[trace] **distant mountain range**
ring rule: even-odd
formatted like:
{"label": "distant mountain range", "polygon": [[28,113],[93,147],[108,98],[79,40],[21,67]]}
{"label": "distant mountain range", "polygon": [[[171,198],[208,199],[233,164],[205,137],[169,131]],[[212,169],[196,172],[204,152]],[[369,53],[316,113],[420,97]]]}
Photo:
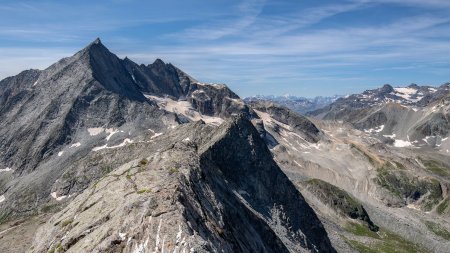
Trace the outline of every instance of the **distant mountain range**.
{"label": "distant mountain range", "polygon": [[238,253],[263,252],[272,253],[311,252],[450,252],[450,142],[449,138],[450,85],[446,84],[438,88],[413,85],[397,89],[389,85],[355,95],[313,98],[258,96],[243,100],[225,85],[200,82],[170,63],[157,59],[152,64],[138,64],[127,58],[121,59],[111,52],[97,39],[74,55],[63,59],[43,70],[27,70],[0,81],[0,252],[17,253],[28,252],[43,253],[47,252],[204,253]]}
{"label": "distant mountain range", "polygon": [[350,123],[358,129],[376,134],[385,137],[386,141],[391,141],[397,146],[426,145],[430,145],[438,147],[447,153],[450,148],[450,142],[446,141],[450,130],[450,84],[446,83],[439,87],[419,86],[415,84],[405,87],[393,87],[389,85],[385,85],[380,88],[366,91],[360,94],[354,94],[340,98],[326,107],[310,112],[309,115],[326,120],[337,120]]}
{"label": "distant mountain range", "polygon": [[255,95],[257,96],[247,97],[243,100],[247,102],[260,101],[271,101],[276,103],[287,107],[301,114],[302,114],[322,108],[334,102],[342,96],[338,95],[327,97],[317,96],[319,97],[309,98],[288,95],[284,96],[262,95]]}

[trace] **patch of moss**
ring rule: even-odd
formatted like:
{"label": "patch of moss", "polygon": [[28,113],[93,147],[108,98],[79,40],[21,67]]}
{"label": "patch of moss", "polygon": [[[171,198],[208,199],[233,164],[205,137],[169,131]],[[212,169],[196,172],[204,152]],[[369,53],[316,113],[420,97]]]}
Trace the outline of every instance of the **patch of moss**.
{"label": "patch of moss", "polygon": [[141,166],[142,167],[148,164],[148,160],[146,158],[142,158],[144,159],[140,160],[138,166]]}
{"label": "patch of moss", "polygon": [[445,229],[444,227],[437,223],[429,221],[424,221],[424,223],[430,231],[434,233],[434,234],[443,238],[450,241],[450,232]]}
{"label": "patch of moss", "polygon": [[441,202],[443,203],[439,204],[436,210],[438,214],[443,214],[445,212],[449,205],[450,199],[448,198]]}
{"label": "patch of moss", "polygon": [[107,174],[113,170],[113,167],[110,165],[102,165],[100,168],[101,171],[103,175],[106,174]]}
{"label": "patch of moss", "polygon": [[324,203],[331,207],[335,210],[343,215],[353,219],[361,220],[370,230],[374,231],[378,231],[378,227],[370,220],[369,216],[364,208],[362,204],[345,191],[333,185],[319,179],[311,179],[306,182],[308,190],[314,194]]}
{"label": "patch of moss", "polygon": [[350,246],[356,250],[361,253],[378,253],[380,252],[375,249],[373,249],[370,247],[366,245],[368,244],[360,242],[355,240],[345,239],[346,243],[350,245]]}
{"label": "patch of moss", "polygon": [[41,209],[41,212],[48,213],[52,212],[58,209],[58,204],[46,204],[48,205],[44,205]]}
{"label": "patch of moss", "polygon": [[65,220],[61,222],[61,227],[63,227],[63,228],[69,225],[74,221],[72,220]]}
{"label": "patch of moss", "polygon": [[[375,253],[406,253],[415,252],[424,253],[428,252],[427,250],[418,245],[411,242],[396,234],[384,229],[380,229],[380,233],[374,233],[369,230],[363,226],[357,228],[355,235],[360,236],[369,236],[375,239],[373,242],[369,244],[361,242],[356,240],[351,240],[344,237],[344,240],[352,247],[356,250],[360,252]],[[377,236],[370,236],[370,232],[376,235]],[[366,229],[366,231],[363,230]]]}
{"label": "patch of moss", "polygon": [[171,168],[170,168],[168,172],[169,172],[169,175],[171,175],[175,173],[178,173],[179,171],[179,169],[174,167],[173,167]]}
{"label": "patch of moss", "polygon": [[427,185],[427,189],[428,189],[430,193],[428,197],[426,198],[422,204],[422,207],[423,205],[425,211],[431,211],[435,205],[436,205],[443,199],[442,194],[443,194],[441,186],[439,181],[435,179],[431,179],[430,184]]}
{"label": "patch of moss", "polygon": [[423,164],[427,170],[437,175],[444,177],[450,178],[450,168],[446,165],[440,162],[434,160],[430,160],[420,159]]}
{"label": "patch of moss", "polygon": [[375,232],[368,229],[368,227],[363,225],[359,223],[352,223],[354,222],[350,223],[345,227],[346,231],[358,236],[364,236],[373,238],[378,239],[380,239],[380,236]]}
{"label": "patch of moss", "polygon": [[64,251],[63,250],[61,243],[58,243],[58,244],[56,248],[56,252],[60,253]]}
{"label": "patch of moss", "polygon": [[401,163],[396,161],[392,161],[392,163],[397,169],[404,170],[406,169],[404,165]]}
{"label": "patch of moss", "polygon": [[140,189],[142,190],[138,190],[137,193],[138,194],[150,193],[152,191],[149,189]]}
{"label": "patch of moss", "polygon": [[0,225],[8,221],[8,216],[10,216],[6,213],[4,213],[0,215]]}
{"label": "patch of moss", "polygon": [[442,189],[438,180],[434,179],[421,179],[412,176],[405,171],[391,168],[393,167],[385,166],[378,168],[376,182],[396,196],[402,199],[408,199],[417,200],[428,193],[428,195],[423,202],[422,206],[426,212],[432,209],[434,205],[438,204],[442,199]]}

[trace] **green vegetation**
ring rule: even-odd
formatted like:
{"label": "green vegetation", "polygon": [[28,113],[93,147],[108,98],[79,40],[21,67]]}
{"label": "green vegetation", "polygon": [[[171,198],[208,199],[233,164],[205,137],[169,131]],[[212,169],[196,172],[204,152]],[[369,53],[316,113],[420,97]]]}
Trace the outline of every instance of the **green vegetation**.
{"label": "green vegetation", "polygon": [[413,243],[403,238],[396,234],[391,232],[384,229],[380,229],[379,233],[374,233],[367,228],[358,224],[347,227],[348,231],[358,236],[364,236],[374,238],[373,242],[369,243],[364,242],[360,242],[356,240],[351,240],[344,237],[344,240],[351,246],[358,251],[364,253],[400,253],[419,252],[423,253],[428,252],[420,246]]}
{"label": "green vegetation", "polygon": [[138,194],[150,193],[152,191],[149,189],[140,189],[142,190],[138,190],[137,193]]}
{"label": "green vegetation", "polygon": [[447,199],[446,199],[438,206],[436,210],[438,214],[443,214],[446,210],[448,208],[450,200],[448,197]]}
{"label": "green vegetation", "polygon": [[321,201],[331,207],[335,210],[343,215],[352,219],[357,219],[363,221],[366,227],[373,231],[378,231],[378,227],[371,221],[366,211],[359,201],[358,201],[345,191],[333,185],[321,180],[317,179],[311,179],[305,183],[307,183],[308,190],[315,194]]}
{"label": "green vegetation", "polygon": [[448,231],[443,227],[437,223],[429,221],[424,221],[424,223],[430,231],[434,233],[434,234],[443,238],[450,241],[450,232]]}
{"label": "green vegetation", "polygon": [[45,205],[41,208],[41,212],[46,213],[54,212],[55,211],[59,209],[61,207],[57,204],[48,204],[46,205]]}
{"label": "green vegetation", "polygon": [[61,253],[59,252],[63,252],[63,249],[61,243],[58,243],[57,247],[56,248],[56,252]]}
{"label": "green vegetation", "polygon": [[101,171],[103,175],[108,173],[112,171],[113,169],[114,168],[110,165],[102,165],[100,168]]}
{"label": "green vegetation", "polygon": [[394,167],[401,170],[405,170],[406,169],[404,165],[396,161],[389,162],[391,163],[389,164],[394,165]]}
{"label": "green vegetation", "polygon": [[63,227],[63,228],[69,225],[74,221],[72,220],[65,220],[61,223],[61,227]]}
{"label": "green vegetation", "polygon": [[444,177],[450,178],[450,168],[446,165],[437,161],[433,160],[427,160],[420,158],[421,161],[427,170],[437,175]]}
{"label": "green vegetation", "polygon": [[179,169],[174,167],[173,167],[169,169],[169,175],[171,175],[175,173],[178,173],[179,171]]}
{"label": "green vegetation", "polygon": [[377,183],[389,191],[394,195],[402,199],[406,198],[416,200],[428,193],[430,193],[423,202],[422,206],[425,211],[429,211],[442,200],[442,189],[438,180],[434,179],[421,179],[412,176],[408,173],[406,171],[394,169],[388,166],[384,166],[378,169],[378,174],[376,180]]}
{"label": "green vegetation", "polygon": [[138,165],[138,166],[142,167],[148,164],[148,160],[145,158],[142,159],[142,161],[141,159]]}
{"label": "green vegetation", "polygon": [[378,239],[380,239],[380,237],[376,232],[372,231],[365,226],[359,223],[357,223],[351,222],[350,224],[345,227],[346,231],[358,236],[364,236],[373,238]]}
{"label": "green vegetation", "polygon": [[4,223],[8,220],[8,216],[10,216],[6,213],[4,213],[0,215],[0,225]]}

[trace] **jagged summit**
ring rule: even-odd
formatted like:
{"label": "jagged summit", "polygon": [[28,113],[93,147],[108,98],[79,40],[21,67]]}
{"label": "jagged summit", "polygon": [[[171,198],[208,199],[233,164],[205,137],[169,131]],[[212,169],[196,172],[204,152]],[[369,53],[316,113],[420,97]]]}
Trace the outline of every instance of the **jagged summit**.
{"label": "jagged summit", "polygon": [[388,93],[394,91],[394,89],[391,85],[387,84],[386,84],[379,90],[382,92]]}
{"label": "jagged summit", "polygon": [[163,66],[167,64],[162,60],[159,58],[158,58],[153,62],[154,63],[150,65],[152,65],[159,66]]}

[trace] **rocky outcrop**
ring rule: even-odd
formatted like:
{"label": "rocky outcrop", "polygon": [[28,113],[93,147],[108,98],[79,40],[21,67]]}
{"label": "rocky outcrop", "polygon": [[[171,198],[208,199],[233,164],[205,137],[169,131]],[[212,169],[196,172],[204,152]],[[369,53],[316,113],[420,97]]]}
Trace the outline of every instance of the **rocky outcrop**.
{"label": "rocky outcrop", "polygon": [[[63,197],[77,193],[85,189],[91,182],[108,171],[97,165],[93,166],[83,158],[90,157],[93,150],[118,146],[136,141],[149,134],[158,135],[187,120],[180,114],[160,109],[157,104],[146,96],[151,95],[191,101],[193,107],[203,114],[218,117],[217,121],[235,114],[244,113],[250,118],[252,114],[251,110],[230,90],[224,85],[201,84],[171,64],[166,64],[159,59],[149,65],[138,65],[128,59],[120,59],[112,53],[97,39],[71,57],[65,58],[44,70],[28,70],[0,82],[0,118],[0,170],[8,168],[8,173],[0,173],[0,194],[6,198],[0,213],[2,217],[22,216],[34,213],[51,198],[51,193],[59,188]],[[197,94],[205,94],[207,100],[201,100]],[[77,165],[87,165],[82,169]]]}
{"label": "rocky outcrop", "polygon": [[274,103],[265,101],[254,101],[249,103],[250,107],[255,110],[262,112],[267,113],[275,120],[291,127],[293,131],[297,131],[303,134],[306,140],[310,142],[317,142],[320,138],[321,132],[310,120],[303,116],[283,106],[278,105]]}
{"label": "rocky outcrop", "polygon": [[346,217],[363,222],[366,227],[375,232],[379,231],[379,227],[375,225],[369,216],[361,203],[345,191],[337,187],[322,180],[318,179],[311,179],[306,182],[306,189],[312,193],[322,202],[330,207],[342,216]]}
{"label": "rocky outcrop", "polygon": [[146,252],[151,250],[205,252],[334,252],[322,224],[297,190],[272,159],[270,152],[252,124],[242,116],[226,122],[216,129],[201,123],[183,125],[168,134],[147,143],[143,143],[122,151],[134,153],[137,149],[145,159],[136,159],[122,165],[94,184],[70,203],[66,209],[56,214],[40,230],[36,238],[32,252],[43,252],[60,249],[69,252],[91,251],[114,252],[129,252],[133,251]]}

